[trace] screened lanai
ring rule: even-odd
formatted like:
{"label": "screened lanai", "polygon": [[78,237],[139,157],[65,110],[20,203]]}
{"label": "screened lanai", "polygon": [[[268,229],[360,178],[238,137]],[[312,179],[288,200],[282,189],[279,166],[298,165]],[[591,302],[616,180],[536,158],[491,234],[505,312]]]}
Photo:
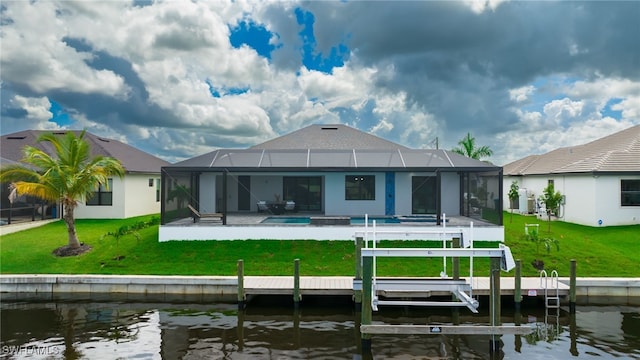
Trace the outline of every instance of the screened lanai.
{"label": "screened lanai", "polygon": [[163,225],[192,216],[188,204],[202,213],[218,213],[222,215],[222,224],[226,224],[228,214],[259,212],[261,204],[293,204],[288,211],[329,216],[364,214],[386,216],[434,215],[439,225],[443,213],[454,216],[463,216],[502,226],[502,168],[488,163],[468,158],[445,150],[427,149],[411,149],[399,147],[386,149],[221,149],[162,168],[161,216]]}

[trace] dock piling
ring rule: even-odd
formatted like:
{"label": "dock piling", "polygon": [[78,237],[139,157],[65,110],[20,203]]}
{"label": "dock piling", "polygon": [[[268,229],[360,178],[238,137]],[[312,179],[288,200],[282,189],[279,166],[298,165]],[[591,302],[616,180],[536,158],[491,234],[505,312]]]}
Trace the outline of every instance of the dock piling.
{"label": "dock piling", "polygon": [[521,259],[516,259],[515,262],[514,295],[515,311],[519,312],[521,308],[522,297],[521,290],[521,271],[522,263]]}
{"label": "dock piling", "polygon": [[246,298],[244,288],[244,263],[241,258],[237,263],[237,276],[238,288],[237,295],[238,305],[238,309],[241,310],[245,308],[245,304]]}
{"label": "dock piling", "polygon": [[[363,243],[363,237],[357,236],[355,243],[355,280],[362,280],[362,256],[361,258]],[[362,310],[362,290],[354,290],[354,299],[355,309],[357,312]]]}
{"label": "dock piling", "polygon": [[299,308],[299,304],[301,300],[300,289],[300,269],[299,271],[300,260],[295,258],[294,263],[294,284],[293,295],[294,307],[295,309]]}
{"label": "dock piling", "polygon": [[576,260],[571,258],[570,263],[570,287],[569,291],[570,299],[569,304],[570,314],[574,314],[576,310]]}
{"label": "dock piling", "polygon": [[[363,279],[362,286],[362,303],[361,322],[361,326],[367,325],[371,325],[372,321],[372,286],[373,264],[373,258],[369,256],[363,258],[362,269],[362,275]],[[371,334],[361,332],[361,344],[363,353],[371,350]]]}
{"label": "dock piling", "polygon": [[[497,327],[501,325],[501,291],[500,280],[501,274],[500,272],[501,258],[497,257],[491,257],[490,262],[490,316],[491,326]],[[501,336],[493,334],[490,340],[490,350],[492,353],[500,351],[502,345]]]}

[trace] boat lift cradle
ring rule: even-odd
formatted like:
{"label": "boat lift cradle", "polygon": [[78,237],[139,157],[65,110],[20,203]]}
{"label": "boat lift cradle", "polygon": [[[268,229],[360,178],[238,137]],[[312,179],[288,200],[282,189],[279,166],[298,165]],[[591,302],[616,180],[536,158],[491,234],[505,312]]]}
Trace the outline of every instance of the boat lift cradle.
{"label": "boat lift cradle", "polygon": [[[413,232],[388,230],[378,231],[374,220],[373,225],[373,231],[369,232],[366,224],[364,233],[365,245],[361,252],[361,260],[366,257],[372,257],[374,266],[372,277],[372,311],[378,311],[378,305],[399,306],[429,306],[466,307],[474,313],[478,313],[479,302],[473,298],[473,257],[501,257],[501,269],[507,271],[515,267],[515,262],[508,246],[501,244],[499,248],[473,248],[473,223],[467,228],[451,228],[447,229],[445,220],[441,229],[420,231]],[[376,257],[443,257],[443,268],[440,278],[378,278],[376,270]],[[390,237],[410,237],[430,235],[438,235],[438,241],[442,241],[444,248],[376,248],[377,239],[381,234]],[[446,257],[470,257],[469,282],[464,279],[455,279],[447,277],[446,272]],[[410,298],[426,298],[434,294],[448,294],[454,295],[455,300],[449,301],[438,301],[406,300]],[[454,237],[460,237],[462,248],[447,248],[447,243]],[[354,290],[362,290],[362,280],[354,279]],[[368,235],[373,235],[372,247],[368,248]],[[378,294],[390,299],[398,298],[402,300],[380,300]]]}

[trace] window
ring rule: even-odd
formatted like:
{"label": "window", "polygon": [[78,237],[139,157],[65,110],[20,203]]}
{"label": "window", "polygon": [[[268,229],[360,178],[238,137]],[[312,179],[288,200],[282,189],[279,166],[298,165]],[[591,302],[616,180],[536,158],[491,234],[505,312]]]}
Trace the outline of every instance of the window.
{"label": "window", "polygon": [[153,178],[149,178],[148,182],[148,186],[151,187],[155,186],[154,185],[154,180]]}
{"label": "window", "polygon": [[100,184],[97,189],[90,198],[87,199],[86,204],[88,206],[112,206],[112,191],[111,191],[113,183],[112,179],[108,179],[107,184]]}
{"label": "window", "polygon": [[640,206],[640,178],[635,180],[621,180],[621,206]]}
{"label": "window", "polygon": [[369,175],[345,175],[345,200],[375,200],[375,176]]}
{"label": "window", "polygon": [[155,181],[156,185],[156,202],[160,202],[161,193],[160,190],[160,179],[156,179]]}

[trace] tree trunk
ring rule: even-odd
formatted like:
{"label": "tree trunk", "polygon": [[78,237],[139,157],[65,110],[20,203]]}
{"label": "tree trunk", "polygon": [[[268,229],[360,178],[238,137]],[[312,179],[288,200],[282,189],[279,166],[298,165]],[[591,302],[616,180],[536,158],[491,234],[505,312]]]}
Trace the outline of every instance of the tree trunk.
{"label": "tree trunk", "polygon": [[70,205],[66,205],[65,210],[64,219],[67,227],[68,233],[68,246],[72,248],[76,248],[80,247],[80,243],[78,239],[75,226],[74,211],[74,206]]}

